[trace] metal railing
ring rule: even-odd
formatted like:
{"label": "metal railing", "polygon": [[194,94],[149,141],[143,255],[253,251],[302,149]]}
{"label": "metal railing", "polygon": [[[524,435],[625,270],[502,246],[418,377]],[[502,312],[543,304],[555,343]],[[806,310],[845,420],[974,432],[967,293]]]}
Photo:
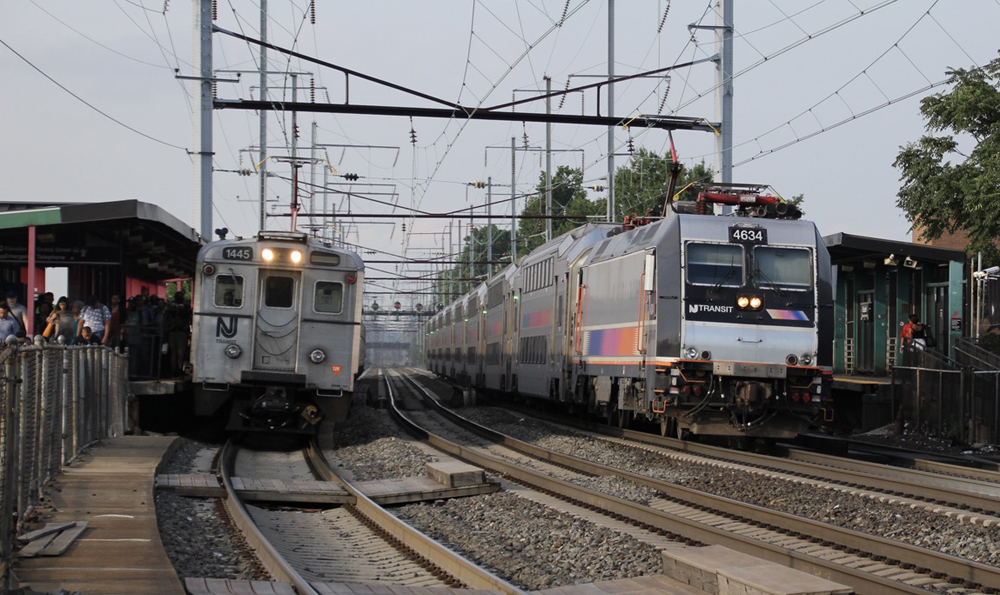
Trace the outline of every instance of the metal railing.
{"label": "metal railing", "polygon": [[953,360],[942,354],[928,350],[903,355],[905,365],[892,368],[892,402],[893,412],[900,415],[919,433],[947,438],[962,444],[997,444],[1000,440],[1000,370],[992,369],[985,370]]}
{"label": "metal railing", "polygon": [[98,439],[122,435],[127,431],[128,373],[128,357],[100,346],[4,346],[0,352],[0,369],[4,373],[0,382],[0,535],[0,588],[4,593],[10,589],[12,560],[15,538],[22,532],[28,515],[39,503],[47,483],[87,445]]}

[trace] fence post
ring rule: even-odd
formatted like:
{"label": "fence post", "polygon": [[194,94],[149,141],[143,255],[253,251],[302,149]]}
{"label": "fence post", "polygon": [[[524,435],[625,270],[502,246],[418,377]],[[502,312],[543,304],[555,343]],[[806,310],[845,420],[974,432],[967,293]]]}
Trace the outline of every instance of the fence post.
{"label": "fence post", "polygon": [[1000,373],[994,372],[993,376],[994,384],[994,403],[993,422],[991,430],[991,443],[996,444],[998,440],[998,424],[1000,424]]}
{"label": "fence post", "polygon": [[965,444],[966,440],[968,420],[966,419],[967,403],[966,387],[968,383],[966,381],[966,369],[963,368],[960,372],[960,380],[959,393],[960,397],[959,420],[959,441]]}
{"label": "fence post", "polygon": [[16,398],[16,348],[8,347],[5,351],[3,389],[0,395],[0,404],[2,408],[0,424],[3,441],[0,457],[3,467],[2,472],[3,482],[0,486],[0,533],[2,537],[0,560],[2,575],[2,592],[11,592],[11,570],[15,530],[13,523],[16,477],[15,473],[16,467],[17,418],[15,406]]}

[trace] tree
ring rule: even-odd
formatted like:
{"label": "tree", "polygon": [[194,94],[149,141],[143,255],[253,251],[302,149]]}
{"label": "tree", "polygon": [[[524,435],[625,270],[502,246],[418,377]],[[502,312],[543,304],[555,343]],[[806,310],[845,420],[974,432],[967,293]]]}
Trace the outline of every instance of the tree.
{"label": "tree", "polygon": [[[631,158],[628,164],[618,168],[615,173],[615,220],[622,221],[625,215],[635,214],[644,215],[648,213],[659,215],[665,201],[670,172],[671,159],[667,156],[661,156],[641,146]],[[677,200],[696,200],[696,191],[686,187],[695,182],[711,182],[713,177],[710,169],[702,162],[689,169],[682,166],[675,192],[683,190]]]}
{"label": "tree", "polygon": [[[1000,234],[1000,84],[1000,59],[995,59],[983,68],[950,70],[948,82],[953,86],[950,91],[925,98],[921,101],[920,111],[927,121],[926,127],[928,134],[902,148],[893,165],[900,169],[902,186],[897,195],[897,204],[906,214],[907,220],[920,228],[925,239],[936,239],[945,234],[963,230],[970,240],[969,251],[984,251],[996,263],[997,251],[993,243]],[[971,144],[973,150],[964,149]]]}
{"label": "tree", "polygon": [[[581,215],[580,219],[553,219],[552,224],[552,238],[556,237],[588,222],[587,216],[599,216],[606,213],[606,202],[602,200],[592,201],[587,198],[587,193],[583,186],[582,169],[559,165],[552,179],[552,215]],[[544,243],[545,219],[520,219],[518,226],[518,254],[522,255]],[[536,193],[528,199],[521,213],[525,215],[545,215],[545,173],[541,172],[536,187]]]}

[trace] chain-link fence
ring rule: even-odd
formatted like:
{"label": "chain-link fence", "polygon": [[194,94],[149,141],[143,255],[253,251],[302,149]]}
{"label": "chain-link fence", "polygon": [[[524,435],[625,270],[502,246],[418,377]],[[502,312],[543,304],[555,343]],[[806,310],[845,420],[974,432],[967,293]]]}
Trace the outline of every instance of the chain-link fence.
{"label": "chain-link fence", "polygon": [[128,358],[103,347],[23,346],[3,348],[0,352],[0,367],[4,375],[0,383],[0,535],[0,569],[3,593],[9,588],[14,539],[22,531],[25,520],[41,498],[46,484],[89,443],[101,438],[123,435],[127,429]]}
{"label": "chain-link fence", "polygon": [[893,370],[893,410],[916,432],[953,439],[956,443],[981,444],[997,444],[1000,440],[998,429],[1000,410],[1000,371],[982,371],[967,367],[958,369],[896,366]]}

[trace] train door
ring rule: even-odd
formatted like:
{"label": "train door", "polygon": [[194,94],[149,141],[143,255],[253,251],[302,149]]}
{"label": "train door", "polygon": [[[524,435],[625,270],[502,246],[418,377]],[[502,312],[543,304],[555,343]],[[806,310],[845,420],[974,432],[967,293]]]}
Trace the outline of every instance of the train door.
{"label": "train door", "polygon": [[299,328],[299,296],[301,281],[301,273],[297,271],[263,271],[259,281],[257,322],[254,337],[254,369],[260,370],[295,371]]}
{"label": "train door", "polygon": [[858,357],[857,372],[870,374],[874,372],[874,326],[875,322],[874,301],[874,291],[863,291],[858,293],[858,332],[857,349]]}
{"label": "train door", "polygon": [[936,342],[934,349],[948,355],[949,323],[949,302],[948,298],[949,288],[947,284],[928,284],[927,293],[927,302],[928,308],[927,317],[924,321],[929,332]]}

